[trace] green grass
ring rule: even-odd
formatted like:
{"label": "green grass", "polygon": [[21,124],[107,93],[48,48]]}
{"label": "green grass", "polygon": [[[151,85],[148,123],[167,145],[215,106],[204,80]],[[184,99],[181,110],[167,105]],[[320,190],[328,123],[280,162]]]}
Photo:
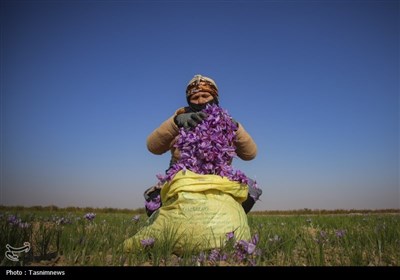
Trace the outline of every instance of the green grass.
{"label": "green grass", "polygon": [[[259,240],[254,251],[243,253],[244,247],[230,240],[225,247],[207,252],[198,252],[189,247],[178,255],[173,254],[173,240],[166,242],[156,242],[152,245],[129,254],[123,253],[122,244],[124,240],[134,235],[145,223],[147,216],[142,213],[138,221],[131,220],[135,214],[127,212],[99,211],[94,210],[96,217],[92,222],[83,217],[86,212],[78,211],[51,211],[47,209],[28,210],[22,209],[3,209],[0,213],[0,244],[1,266],[25,265],[102,266],[140,265],[171,266],[210,266],[239,265],[274,266],[400,266],[400,213],[391,214],[383,213],[354,215],[350,214],[332,215],[328,214],[278,215],[249,215],[248,220],[253,236],[258,236]],[[18,263],[4,258],[7,244],[16,247],[22,246],[24,242],[31,242],[31,251],[21,254]],[[12,222],[10,216],[17,216]]]}

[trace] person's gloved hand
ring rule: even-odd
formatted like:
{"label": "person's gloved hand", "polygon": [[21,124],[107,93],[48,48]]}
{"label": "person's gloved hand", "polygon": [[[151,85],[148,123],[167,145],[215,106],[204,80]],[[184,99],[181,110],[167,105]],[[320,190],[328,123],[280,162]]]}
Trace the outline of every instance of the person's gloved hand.
{"label": "person's gloved hand", "polygon": [[183,127],[185,128],[189,128],[197,126],[201,121],[207,117],[207,114],[203,112],[197,112],[193,113],[185,113],[177,115],[174,119],[175,123],[179,128]]}

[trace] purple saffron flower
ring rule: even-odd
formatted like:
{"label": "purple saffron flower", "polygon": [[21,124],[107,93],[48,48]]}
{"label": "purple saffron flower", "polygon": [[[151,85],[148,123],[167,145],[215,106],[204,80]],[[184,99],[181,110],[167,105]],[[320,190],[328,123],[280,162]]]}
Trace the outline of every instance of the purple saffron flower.
{"label": "purple saffron flower", "polygon": [[251,243],[255,245],[257,245],[259,241],[259,235],[258,234],[254,234],[254,236],[252,238]]}
{"label": "purple saffron flower", "polygon": [[254,253],[256,248],[256,245],[251,243],[248,243],[247,246],[246,250],[249,255]]}
{"label": "purple saffron flower", "polygon": [[72,223],[71,219],[63,217],[62,217],[56,221],[57,226],[58,225],[71,224],[72,224]]}
{"label": "purple saffron flower", "polygon": [[30,224],[26,222],[22,222],[18,224],[19,227],[23,229],[24,228],[29,228],[30,226]]}
{"label": "purple saffron flower", "polygon": [[132,221],[137,222],[139,221],[140,217],[140,215],[135,215],[132,219]]}
{"label": "purple saffron flower", "polygon": [[246,254],[250,255],[255,251],[256,247],[256,245],[252,243],[248,242],[244,240],[240,240],[237,245],[237,249],[241,251],[242,253],[246,253]]}
{"label": "purple saffron flower", "polygon": [[328,242],[328,235],[326,231],[321,230],[319,233],[319,236],[316,237],[315,240],[318,244],[324,244]]}
{"label": "purple saffron flower", "polygon": [[234,232],[233,231],[231,232],[226,233],[227,240],[232,240],[230,239],[234,238]]}
{"label": "purple saffron flower", "polygon": [[246,257],[245,253],[241,250],[239,249],[238,248],[236,252],[235,250],[234,256],[235,260],[239,263],[243,262],[246,258]]}
{"label": "purple saffron flower", "polygon": [[277,243],[281,241],[283,239],[277,235],[273,235],[275,236],[273,238],[269,238],[269,241],[273,243]]}
{"label": "purple saffron flower", "polygon": [[345,236],[346,232],[346,230],[342,230],[343,229],[339,230],[336,230],[335,233],[336,237],[341,238],[343,238]]}
{"label": "purple saffron flower", "polygon": [[228,254],[227,253],[223,253],[220,257],[220,261],[226,261],[228,258]]}
{"label": "purple saffron flower", "polygon": [[198,257],[196,258],[197,262],[200,262],[198,263],[203,264],[206,260],[206,254],[204,252],[200,252]]}
{"label": "purple saffron flower", "polygon": [[147,238],[149,239],[144,239],[140,241],[143,247],[148,248],[148,247],[152,247],[155,241],[155,239],[153,238]]}
{"label": "purple saffron flower", "polygon": [[149,201],[145,201],[145,207],[150,210],[153,211],[158,210],[156,209],[160,208],[161,204],[161,200],[160,195],[157,195],[157,196]]}
{"label": "purple saffron flower", "polygon": [[94,213],[88,213],[84,215],[84,219],[85,218],[89,221],[93,221],[96,216],[96,214]]}
{"label": "purple saffron flower", "polygon": [[15,225],[17,225],[21,223],[21,219],[17,218],[18,217],[14,215],[10,215],[7,220],[9,224],[17,226]]}
{"label": "purple saffron flower", "polygon": [[210,252],[209,259],[208,257],[209,261],[216,263],[214,262],[216,262],[220,261],[221,255],[220,256],[220,251],[218,249],[214,249]]}

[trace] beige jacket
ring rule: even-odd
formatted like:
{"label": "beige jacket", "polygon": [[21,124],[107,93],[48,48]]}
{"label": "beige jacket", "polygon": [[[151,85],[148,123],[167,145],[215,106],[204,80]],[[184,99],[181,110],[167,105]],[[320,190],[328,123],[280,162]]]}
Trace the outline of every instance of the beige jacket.
{"label": "beige jacket", "polygon": [[[173,146],[179,133],[179,129],[174,121],[174,117],[183,109],[178,109],[176,113],[164,122],[148,136],[147,141],[147,146],[148,150],[154,154],[160,155],[170,150],[172,155],[172,163],[178,161],[180,157],[180,152]],[[239,124],[239,128],[236,132],[236,152],[239,158],[243,160],[250,160],[254,159],[257,153],[257,147],[251,136],[247,133],[241,124]]]}

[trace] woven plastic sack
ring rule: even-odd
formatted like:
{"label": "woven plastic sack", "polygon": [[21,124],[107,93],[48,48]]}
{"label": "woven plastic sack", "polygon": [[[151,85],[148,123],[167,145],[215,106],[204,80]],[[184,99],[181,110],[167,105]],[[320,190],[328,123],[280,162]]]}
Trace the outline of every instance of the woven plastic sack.
{"label": "woven plastic sack", "polygon": [[175,252],[190,250],[204,250],[222,247],[227,240],[226,233],[234,232],[236,240],[250,240],[250,231],[246,215],[240,203],[247,199],[248,191],[247,185],[238,183],[217,175],[201,175],[187,170],[178,172],[171,181],[164,184],[161,191],[162,207],[149,218],[146,225],[136,234],[124,242],[125,252],[134,251],[141,248],[141,240],[155,239],[155,243],[164,242],[165,246],[173,246]]}

